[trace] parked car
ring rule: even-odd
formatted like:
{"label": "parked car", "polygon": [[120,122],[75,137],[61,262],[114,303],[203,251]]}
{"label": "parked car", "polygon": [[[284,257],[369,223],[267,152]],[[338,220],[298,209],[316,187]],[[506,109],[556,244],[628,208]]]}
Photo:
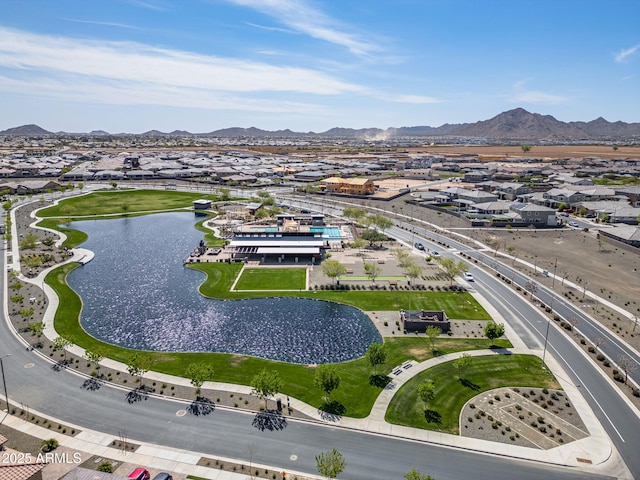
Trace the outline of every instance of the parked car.
{"label": "parked car", "polygon": [[419,250],[425,250],[425,248],[423,244],[418,242],[417,242],[413,245]]}
{"label": "parked car", "polygon": [[568,217],[569,215],[569,214],[565,212],[562,212],[558,213],[558,215],[564,217]]}
{"label": "parked car", "polygon": [[130,480],[150,480],[150,475],[149,471],[143,468],[136,468],[135,470],[131,472],[127,478]]}
{"label": "parked car", "polygon": [[471,273],[467,272],[465,272],[464,275],[465,280],[469,281],[470,282],[474,282],[474,277]]}
{"label": "parked car", "polygon": [[173,478],[170,474],[163,472],[162,472],[154,476],[153,480],[173,480]]}
{"label": "parked car", "polygon": [[571,221],[567,223],[572,227],[579,227],[579,224],[575,221]]}

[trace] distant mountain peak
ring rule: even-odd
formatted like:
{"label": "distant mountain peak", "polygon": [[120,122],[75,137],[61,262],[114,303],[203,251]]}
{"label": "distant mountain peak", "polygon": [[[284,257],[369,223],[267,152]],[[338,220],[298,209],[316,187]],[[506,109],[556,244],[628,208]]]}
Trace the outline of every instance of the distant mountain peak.
{"label": "distant mountain peak", "polygon": [[48,135],[53,133],[44,129],[37,125],[33,124],[25,125],[8,129],[0,132],[0,134],[5,135],[27,136]]}

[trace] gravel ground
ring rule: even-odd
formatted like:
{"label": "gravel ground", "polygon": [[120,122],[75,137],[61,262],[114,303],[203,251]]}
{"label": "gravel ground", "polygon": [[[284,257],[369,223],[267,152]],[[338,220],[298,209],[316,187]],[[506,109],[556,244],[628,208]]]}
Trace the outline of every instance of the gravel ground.
{"label": "gravel ground", "polygon": [[588,432],[575,408],[562,391],[526,388],[500,388],[480,394],[467,403],[461,414],[461,435],[469,437],[533,448],[548,449],[588,436]]}

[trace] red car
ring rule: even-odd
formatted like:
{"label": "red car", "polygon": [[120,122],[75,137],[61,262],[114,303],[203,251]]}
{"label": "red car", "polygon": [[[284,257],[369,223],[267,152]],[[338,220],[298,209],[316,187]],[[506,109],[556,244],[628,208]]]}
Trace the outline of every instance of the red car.
{"label": "red car", "polygon": [[150,474],[146,469],[142,468],[137,468],[132,472],[131,472],[127,478],[131,480],[149,480],[150,478]]}

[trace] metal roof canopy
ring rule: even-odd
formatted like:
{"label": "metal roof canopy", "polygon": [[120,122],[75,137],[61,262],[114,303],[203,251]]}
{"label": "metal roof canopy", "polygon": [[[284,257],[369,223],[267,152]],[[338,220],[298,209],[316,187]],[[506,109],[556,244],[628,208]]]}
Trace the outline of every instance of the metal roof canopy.
{"label": "metal roof canopy", "polygon": [[308,255],[319,254],[321,250],[317,247],[307,247],[289,248],[267,247],[259,247],[256,253],[260,255],[261,254],[289,254]]}
{"label": "metal roof canopy", "polygon": [[235,247],[246,247],[250,246],[279,248],[286,247],[322,247],[324,244],[324,240],[312,238],[309,240],[284,240],[281,238],[264,239],[266,238],[252,238],[233,240],[231,241],[230,246]]}

